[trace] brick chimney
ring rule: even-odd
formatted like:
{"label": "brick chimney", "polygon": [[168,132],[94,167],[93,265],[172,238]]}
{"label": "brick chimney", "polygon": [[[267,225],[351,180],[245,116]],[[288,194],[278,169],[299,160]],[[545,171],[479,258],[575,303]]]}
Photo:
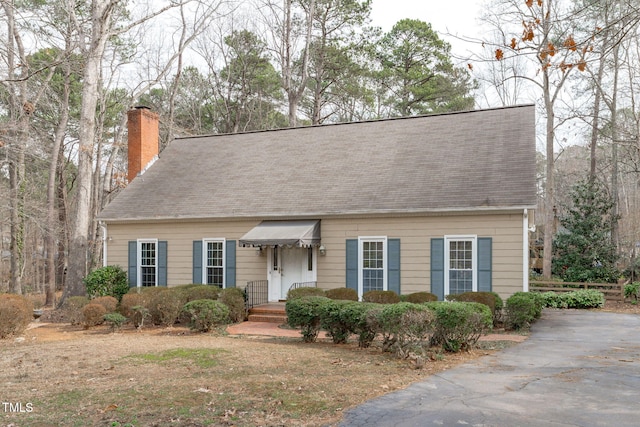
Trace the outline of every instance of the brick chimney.
{"label": "brick chimney", "polygon": [[151,111],[148,107],[138,106],[133,109],[128,111],[128,181],[131,182],[136,176],[140,175],[157,159],[159,152],[159,118],[158,114]]}

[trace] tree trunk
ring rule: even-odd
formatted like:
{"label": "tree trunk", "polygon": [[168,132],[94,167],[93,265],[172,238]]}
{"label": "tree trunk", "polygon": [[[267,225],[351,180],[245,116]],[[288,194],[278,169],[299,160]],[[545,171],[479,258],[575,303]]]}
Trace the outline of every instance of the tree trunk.
{"label": "tree trunk", "polygon": [[99,96],[99,88],[103,56],[107,40],[109,36],[113,9],[119,0],[94,0],[92,4],[91,16],[92,32],[89,44],[85,50],[86,61],[83,76],[82,97],[80,117],[78,159],[78,168],[76,206],[70,237],[69,262],[62,302],[68,297],[86,295],[86,289],[83,280],[87,273],[88,261],[89,238],[91,219],[93,172],[93,158],[95,146],[96,130],[96,108]]}

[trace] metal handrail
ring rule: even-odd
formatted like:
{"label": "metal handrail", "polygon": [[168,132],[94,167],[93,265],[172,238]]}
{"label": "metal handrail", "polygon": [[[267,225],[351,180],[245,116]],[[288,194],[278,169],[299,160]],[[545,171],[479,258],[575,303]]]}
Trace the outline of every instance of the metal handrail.
{"label": "metal handrail", "polygon": [[256,280],[247,282],[245,289],[245,306],[247,310],[258,305],[264,304],[268,303],[268,280]]}
{"label": "metal handrail", "polygon": [[294,283],[290,286],[289,290],[304,287],[317,287],[317,281],[311,281],[307,282],[298,282]]}

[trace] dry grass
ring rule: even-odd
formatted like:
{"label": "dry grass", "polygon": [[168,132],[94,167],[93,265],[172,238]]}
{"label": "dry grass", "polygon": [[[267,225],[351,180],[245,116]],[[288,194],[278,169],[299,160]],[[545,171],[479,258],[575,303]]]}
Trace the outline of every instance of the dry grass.
{"label": "dry grass", "polygon": [[[148,328],[139,333],[129,326],[117,333],[109,333],[107,325],[87,330],[67,324],[34,323],[21,340],[10,339],[0,341],[0,379],[3,401],[30,405],[32,412],[15,413],[3,412],[2,425],[25,426],[274,426],[321,426],[337,424],[344,411],[374,397],[403,388],[433,374],[493,352],[513,344],[496,335],[480,349],[460,354],[434,354],[421,370],[408,361],[395,359],[378,348],[358,349],[354,343],[335,345],[327,341],[304,345],[299,338],[231,337],[223,333],[195,334],[183,328]],[[604,310],[640,314],[638,305],[627,304],[607,304]]]}
{"label": "dry grass", "polygon": [[355,344],[335,345],[327,341],[309,344],[290,338],[235,338],[219,334],[194,334],[183,328],[151,329],[142,332],[126,329],[118,333],[108,333],[106,327],[86,330],[64,324],[45,324],[29,330],[22,342],[7,340],[0,342],[0,380],[3,385],[3,400],[33,405],[33,412],[3,414],[4,422],[19,426],[77,425],[116,426],[198,426],[202,425],[231,426],[320,426],[338,422],[343,411],[369,399],[407,386],[434,373],[486,354],[492,350],[477,350],[471,353],[436,355],[419,371],[410,362],[397,360],[377,348],[359,349]]}

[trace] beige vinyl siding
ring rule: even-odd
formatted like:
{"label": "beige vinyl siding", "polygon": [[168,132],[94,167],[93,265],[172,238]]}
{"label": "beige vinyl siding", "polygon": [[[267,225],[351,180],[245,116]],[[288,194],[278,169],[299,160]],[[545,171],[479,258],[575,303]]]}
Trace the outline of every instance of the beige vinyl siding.
{"label": "beige vinyl siding", "polygon": [[[126,269],[128,261],[128,241],[134,241],[141,238],[152,238],[168,241],[167,271],[168,275],[168,286],[175,286],[192,283],[192,264],[193,240],[201,240],[205,238],[223,238],[236,241],[250,229],[257,225],[260,221],[222,221],[220,222],[192,222],[141,224],[107,224],[108,242],[108,263],[112,265],[119,265]],[[254,248],[248,248],[236,247],[236,286],[244,287],[247,281],[266,279],[266,256],[257,256]]]}
{"label": "beige vinyl siding", "polygon": [[[421,291],[430,291],[430,243],[432,238],[440,238],[446,235],[473,235],[492,238],[492,282],[493,290],[505,297],[523,289],[523,216],[515,214],[483,214],[447,216],[370,218],[321,218],[321,229],[322,243],[326,249],[326,256],[318,256],[318,286],[327,289],[345,286],[345,260],[346,240],[366,236],[382,236],[401,239],[401,290],[403,294]],[[141,238],[154,238],[168,241],[168,283],[171,287],[192,282],[192,241],[207,238],[221,238],[237,240],[261,221],[254,221],[189,222],[145,224],[108,224],[108,263],[127,267],[127,242]],[[267,256],[257,256],[255,249],[238,247],[236,255],[236,285],[243,288],[249,280],[262,280],[267,278]]]}

